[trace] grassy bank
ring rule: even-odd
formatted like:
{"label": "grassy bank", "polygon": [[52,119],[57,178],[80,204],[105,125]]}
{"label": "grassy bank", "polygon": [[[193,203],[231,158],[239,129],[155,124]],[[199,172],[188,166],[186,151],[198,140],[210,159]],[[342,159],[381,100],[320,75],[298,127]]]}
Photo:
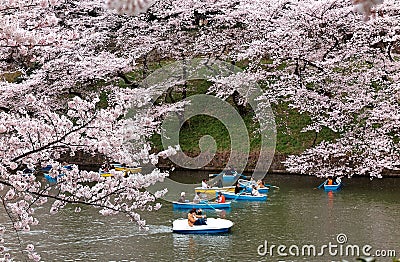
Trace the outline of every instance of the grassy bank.
{"label": "grassy bank", "polygon": [[[277,129],[277,137],[276,152],[283,155],[294,154],[298,154],[315,144],[317,144],[323,140],[330,141],[338,137],[338,135],[328,129],[324,129],[318,133],[312,131],[302,132],[302,129],[312,122],[307,114],[301,114],[284,103],[276,105],[272,105]],[[230,142],[228,130],[225,127],[218,119],[204,115],[197,115],[184,123],[180,131],[180,145],[183,151],[193,155],[200,153],[199,141],[202,136],[209,135],[213,137],[217,144],[217,152],[222,153],[230,150]],[[231,97],[227,101],[240,112],[242,118],[247,128],[249,135],[251,152],[257,152],[260,148],[261,141],[260,136],[257,132],[258,124],[254,119],[254,114],[250,107],[238,109]],[[188,97],[194,94],[205,94],[209,84],[204,81],[189,81],[187,88],[187,95]],[[154,146],[157,150],[161,150],[162,147],[160,135],[154,135],[151,140]],[[175,90],[171,95],[175,102],[181,100],[181,92]],[[169,101],[167,96],[166,101]]]}

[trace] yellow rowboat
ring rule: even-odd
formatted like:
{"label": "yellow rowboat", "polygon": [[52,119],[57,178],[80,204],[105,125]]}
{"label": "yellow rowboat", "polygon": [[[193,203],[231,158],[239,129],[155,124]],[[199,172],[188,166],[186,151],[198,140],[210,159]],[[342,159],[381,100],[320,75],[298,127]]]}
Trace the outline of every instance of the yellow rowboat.
{"label": "yellow rowboat", "polygon": [[[142,171],[142,167],[117,167],[116,166],[115,171],[122,171],[126,174],[124,175],[127,176],[130,174],[138,173]],[[100,175],[103,177],[113,177],[114,175],[108,172],[100,171]]]}
{"label": "yellow rowboat", "polygon": [[110,173],[101,173],[100,176],[103,177],[111,177],[114,175]]}
{"label": "yellow rowboat", "polygon": [[235,190],[235,186],[230,186],[226,187],[221,187],[223,188],[218,187],[204,188],[200,187],[196,187],[195,190],[196,194],[198,192],[206,194],[215,195],[216,193],[216,191],[220,191],[223,190],[229,192],[234,192]]}
{"label": "yellow rowboat", "polygon": [[130,173],[138,173],[142,171],[142,167],[115,167],[115,171],[122,171]]}

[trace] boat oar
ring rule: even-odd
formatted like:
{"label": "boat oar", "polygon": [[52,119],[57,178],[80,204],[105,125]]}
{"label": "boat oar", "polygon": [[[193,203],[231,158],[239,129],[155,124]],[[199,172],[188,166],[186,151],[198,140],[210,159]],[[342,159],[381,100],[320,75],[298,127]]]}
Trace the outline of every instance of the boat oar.
{"label": "boat oar", "polygon": [[218,214],[219,212],[219,216],[222,218],[224,218],[226,214],[227,213],[223,210],[217,209],[213,207],[213,206],[208,203],[208,201],[205,202],[205,203],[214,210],[216,210],[214,211]]}
{"label": "boat oar", "polygon": [[244,192],[245,192],[246,188],[244,189],[240,192],[239,191],[239,195],[238,193],[237,195],[233,201],[236,201],[239,196]]}
{"label": "boat oar", "polygon": [[221,212],[221,210],[215,208],[211,205],[208,203],[208,201],[203,202],[206,204],[217,212]]}
{"label": "boat oar", "polygon": [[266,187],[277,189],[281,189],[279,188],[281,187],[268,184],[263,185]]}
{"label": "boat oar", "polygon": [[325,180],[324,182],[320,184],[317,188],[318,189],[320,189],[326,182]]}

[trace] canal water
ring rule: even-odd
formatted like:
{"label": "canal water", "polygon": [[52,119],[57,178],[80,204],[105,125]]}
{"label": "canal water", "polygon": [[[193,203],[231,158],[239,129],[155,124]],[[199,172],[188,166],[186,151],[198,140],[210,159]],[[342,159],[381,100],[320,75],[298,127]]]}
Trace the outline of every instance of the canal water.
{"label": "canal water", "polygon": [[[223,235],[182,235],[172,233],[172,221],[177,218],[187,216],[185,212],[173,211],[171,204],[165,202],[160,211],[143,214],[150,228],[147,232],[138,230],[137,225],[130,223],[124,216],[104,217],[97,214],[98,210],[82,207],[82,212],[78,215],[73,211],[74,207],[67,208],[55,216],[48,215],[48,207],[43,207],[36,211],[41,223],[30,232],[20,234],[21,245],[25,247],[27,243],[35,243],[37,251],[41,254],[43,261],[343,261],[355,261],[359,247],[359,256],[363,256],[362,249],[372,255],[376,254],[393,255],[394,251],[400,259],[400,196],[399,191],[400,179],[388,178],[370,180],[366,178],[344,179],[345,187],[339,192],[325,192],[315,188],[323,181],[312,177],[289,175],[267,175],[266,182],[280,187],[280,189],[271,191],[266,202],[238,202],[233,204],[231,210],[226,213],[226,218],[235,222],[231,233]],[[11,251],[18,262],[24,258],[15,249],[19,240],[13,235],[5,241],[11,244]],[[186,180],[200,177],[204,174],[175,173],[171,177]],[[7,219],[4,209],[0,209],[0,224],[4,224]],[[218,215],[215,211],[206,211],[210,218]],[[379,258],[375,261],[392,261],[391,257]],[[312,246],[317,250],[314,254]]]}

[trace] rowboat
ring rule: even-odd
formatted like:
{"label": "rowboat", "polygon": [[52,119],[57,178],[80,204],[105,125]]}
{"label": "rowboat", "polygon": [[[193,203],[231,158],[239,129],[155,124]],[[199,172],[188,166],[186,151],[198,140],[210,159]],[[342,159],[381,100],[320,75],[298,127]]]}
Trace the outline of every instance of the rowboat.
{"label": "rowboat", "polygon": [[[49,165],[44,166],[46,167],[42,167],[40,171],[42,172],[46,172],[45,173],[50,171],[53,167],[53,166],[49,164]],[[67,170],[71,170],[74,168],[70,165],[65,165],[63,166],[62,167],[62,168]]]}
{"label": "rowboat", "polygon": [[59,178],[65,175],[63,174],[59,174],[58,176],[54,177],[53,177],[48,174],[44,174],[44,177],[48,182],[53,183],[57,183],[57,178]]}
{"label": "rowboat", "polygon": [[46,165],[45,167],[41,167],[43,168],[39,171],[44,172],[49,172],[51,170],[52,166],[53,165]]}
{"label": "rowboat", "polygon": [[224,184],[229,183],[234,183],[237,179],[241,178],[245,178],[245,176],[241,174],[236,173],[232,174],[218,173],[220,174],[209,174],[209,178],[214,178],[221,175],[222,179],[222,181]]}
{"label": "rowboat", "polygon": [[[119,164],[112,164],[113,167],[114,165],[114,169],[112,170],[119,171],[120,171],[124,172],[125,176],[128,176],[130,174],[138,173],[142,171],[142,167],[138,166],[139,167],[123,167]],[[100,168],[99,173],[102,177],[112,177],[114,176],[111,171],[106,171]]]}
{"label": "rowboat", "polygon": [[229,220],[225,219],[217,218],[207,218],[207,222],[206,220],[207,225],[196,225],[192,226],[192,227],[188,225],[188,220],[186,219],[178,219],[173,221],[173,232],[175,233],[188,234],[213,234],[228,233],[232,227],[233,226],[233,222]]}
{"label": "rowboat", "polygon": [[140,167],[115,167],[115,171],[123,171],[127,173],[138,173],[142,171],[142,167],[138,166]]}
{"label": "rowboat", "polygon": [[269,192],[269,188],[264,185],[263,186],[265,187],[259,187],[259,185],[254,181],[252,181],[241,179],[238,180],[239,185],[243,188],[245,188],[246,192],[252,193],[252,187],[255,186],[256,186],[259,193],[261,194],[265,194]]}
{"label": "rowboat", "polygon": [[105,177],[113,177],[114,175],[109,172],[99,171],[100,176]]}
{"label": "rowboat", "polygon": [[[44,177],[48,182],[53,183],[57,183],[57,179],[65,175],[64,173],[61,173],[55,177],[52,177],[52,176],[48,174],[44,174]],[[65,170],[71,171],[74,168],[70,165],[65,165],[61,167],[62,168],[58,170],[62,172],[63,172],[63,169],[65,173]],[[44,170],[48,170],[49,171],[53,168],[52,165],[48,165],[44,168],[42,168],[42,172],[44,172]]]}
{"label": "rowboat", "polygon": [[234,186],[229,186],[227,187],[214,187],[208,188],[196,187],[195,190],[196,194],[198,192],[206,194],[215,195],[216,193],[216,191],[220,191],[222,190],[230,192],[234,192],[235,188]]}
{"label": "rowboat", "polygon": [[204,209],[229,209],[231,206],[231,202],[220,203],[212,202],[202,202],[198,203],[188,202],[183,203],[179,202],[173,202],[173,208],[176,209],[190,209],[194,208],[199,209],[197,208]]}
{"label": "rowboat", "polygon": [[227,192],[221,191],[221,192],[225,197],[227,199],[231,199],[241,201],[241,200],[246,201],[263,201],[267,200],[267,195],[263,194],[262,194],[255,196],[248,193],[244,193],[236,194],[231,192]]}
{"label": "rowboat", "polygon": [[335,180],[334,182],[333,180],[331,185],[328,185],[328,183],[329,179],[328,179],[321,184],[318,188],[319,190],[323,185],[324,191],[336,191],[340,190],[343,185],[342,181],[340,177],[336,178]]}
{"label": "rowboat", "polygon": [[[257,191],[261,194],[265,194],[269,192],[269,188],[265,187],[263,188],[258,188]],[[252,189],[251,187],[246,187],[246,192],[247,192],[251,193]]]}
{"label": "rowboat", "polygon": [[25,168],[22,172],[24,176],[29,176],[34,174],[35,173],[35,169],[27,168]]}
{"label": "rowboat", "polygon": [[327,191],[336,191],[340,190],[343,184],[341,182],[338,184],[330,185],[324,184],[324,190]]}

